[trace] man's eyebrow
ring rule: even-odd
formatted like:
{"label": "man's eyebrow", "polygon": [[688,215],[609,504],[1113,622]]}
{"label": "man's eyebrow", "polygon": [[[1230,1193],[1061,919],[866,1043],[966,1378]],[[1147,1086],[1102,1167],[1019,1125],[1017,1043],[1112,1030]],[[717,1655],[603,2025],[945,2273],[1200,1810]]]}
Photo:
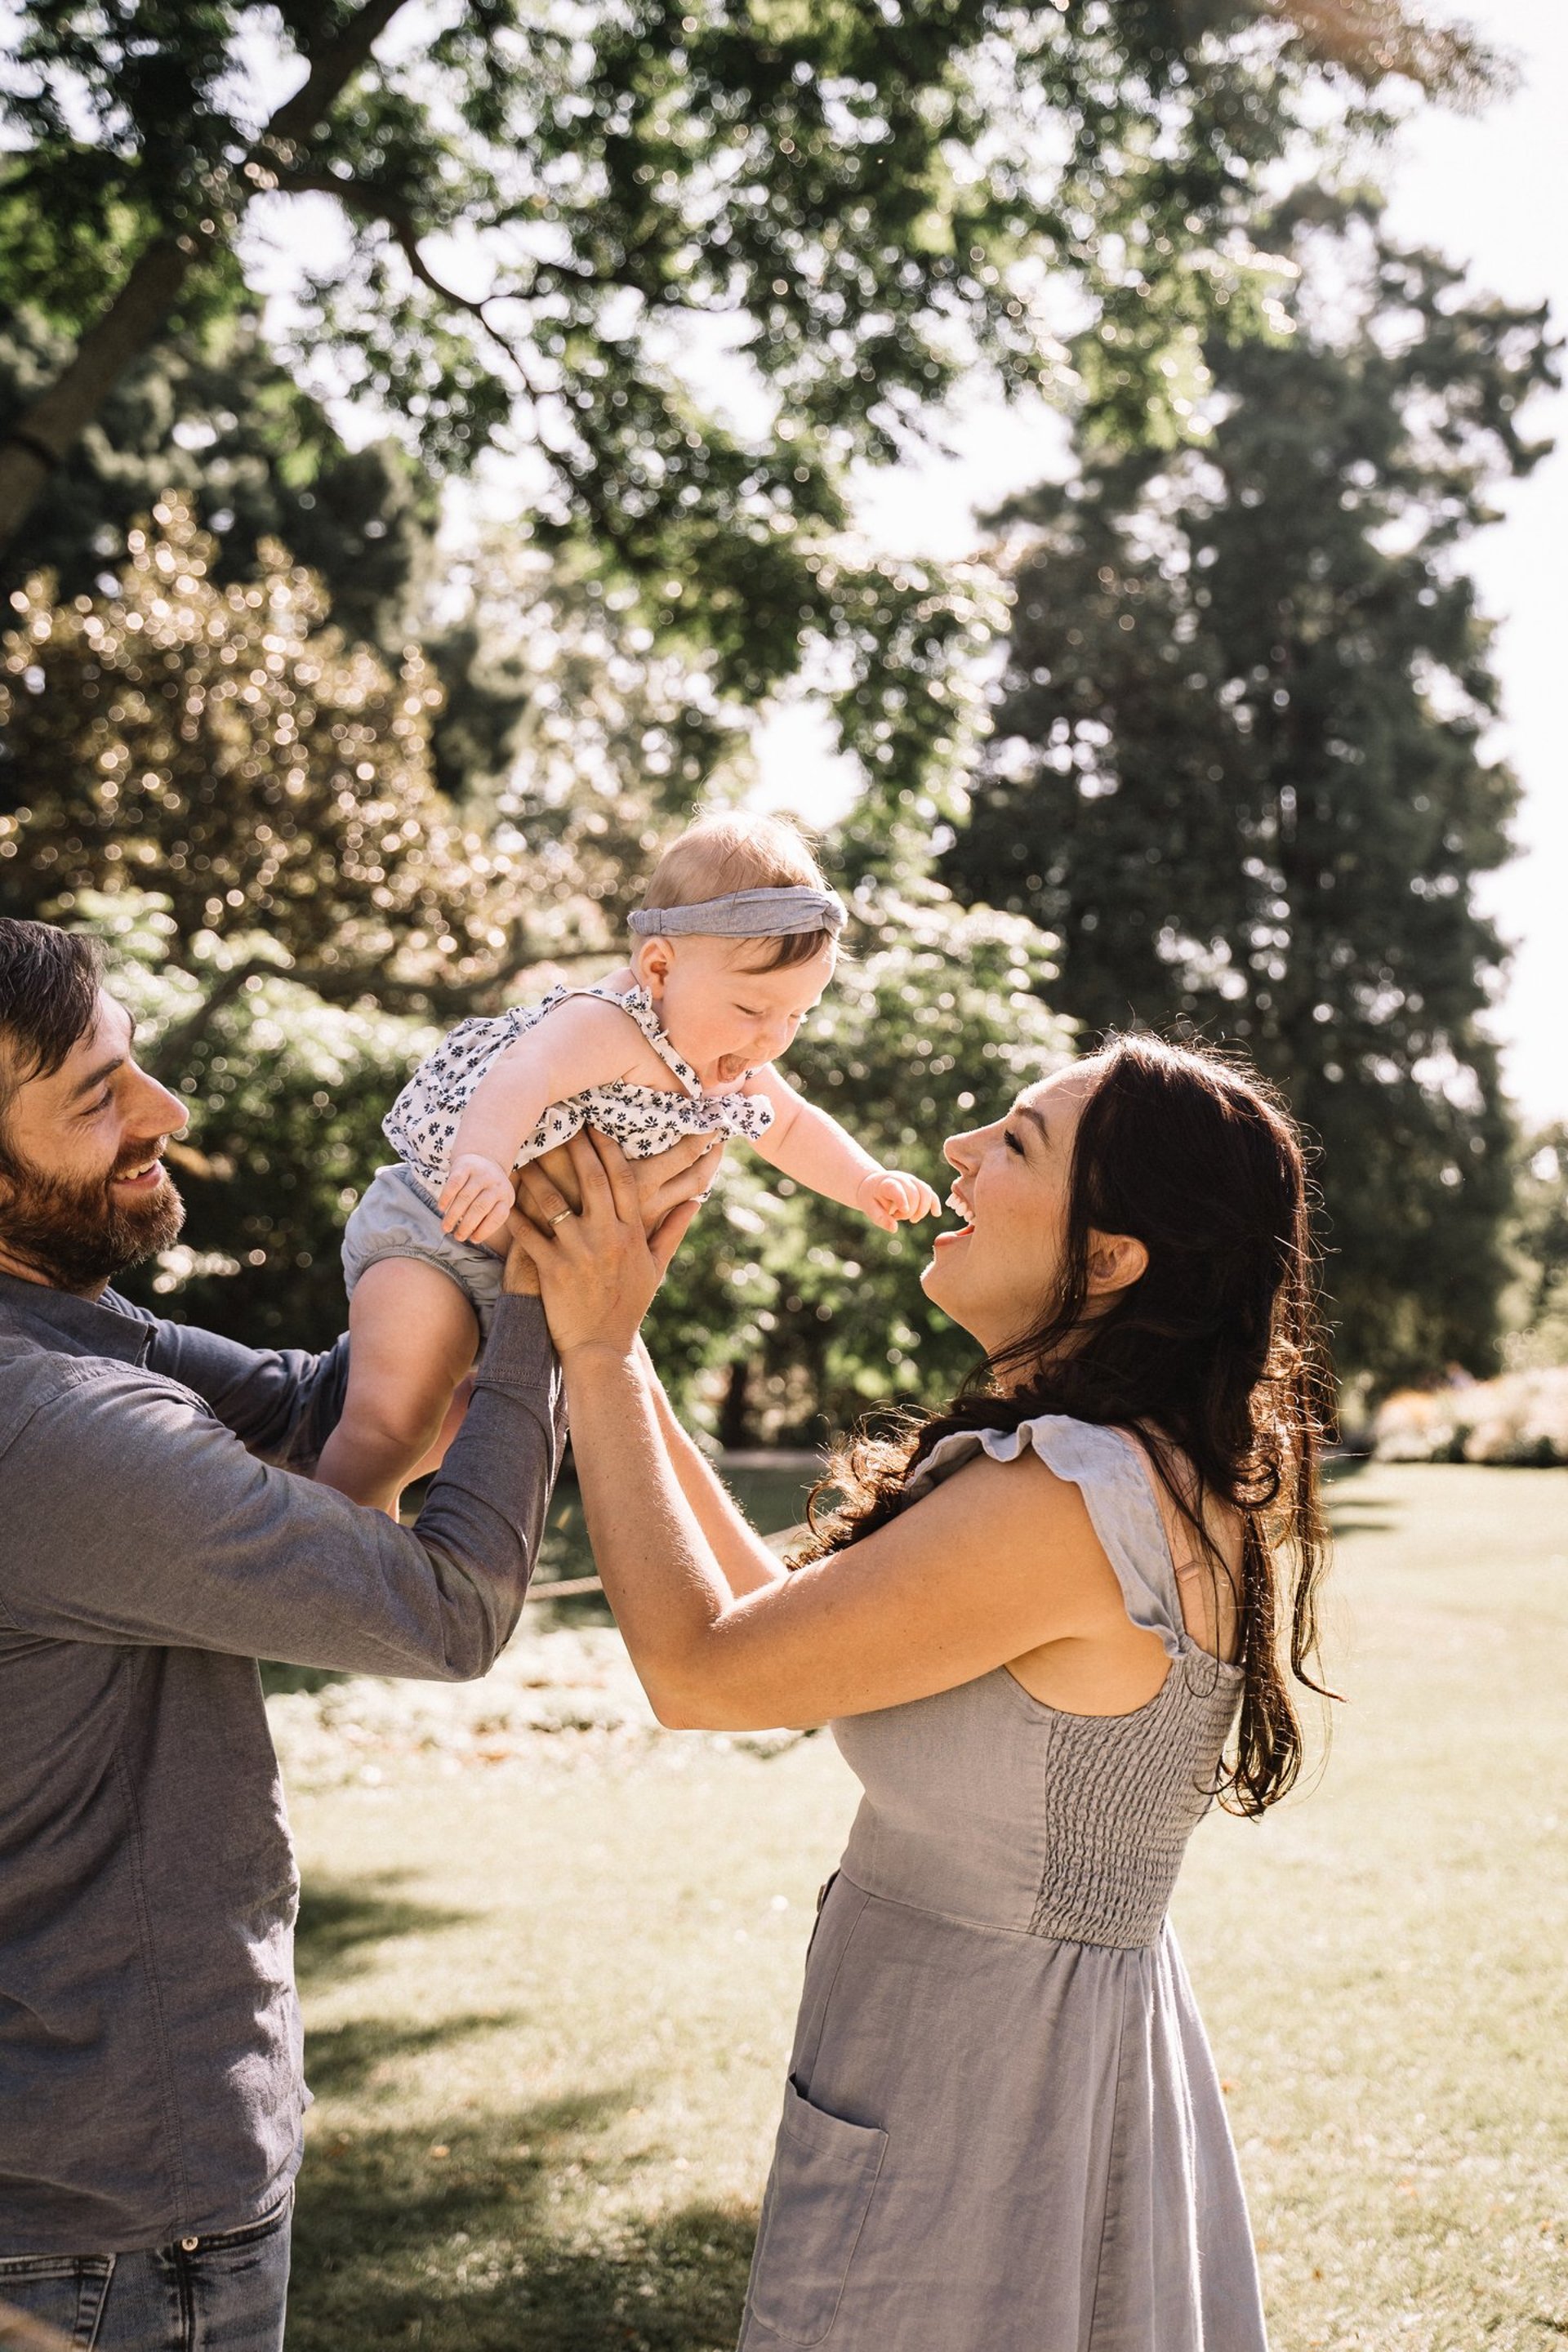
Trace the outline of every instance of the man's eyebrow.
{"label": "man's eyebrow", "polygon": [[126,1066],[127,1055],[121,1054],[98,1066],[83,1077],[71,1091],[67,1102],[75,1103],[87,1094],[103,1084],[121,1068]]}

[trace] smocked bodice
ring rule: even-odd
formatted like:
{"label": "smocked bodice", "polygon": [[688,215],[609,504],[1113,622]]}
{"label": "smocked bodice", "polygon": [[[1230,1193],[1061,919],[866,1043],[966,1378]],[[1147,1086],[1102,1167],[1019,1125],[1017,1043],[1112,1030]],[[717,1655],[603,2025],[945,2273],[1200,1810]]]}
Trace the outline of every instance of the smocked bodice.
{"label": "smocked bodice", "polygon": [[1189,1836],[1209,1804],[1217,1765],[1239,1701],[1241,1673],[1212,1656],[1185,1632],[1170,1546],[1139,1447],[1120,1431],[1045,1415],[1012,1432],[963,1433],[941,1441],[911,1486],[911,1498],[981,1451],[1008,1462],[1028,1445],[1059,1475],[1078,1484],[1134,1622],[1159,1634],[1171,1664],[1159,1693],[1135,1712],[1108,1717],[1067,1714],[1032,1697],[1005,1668],[930,1698],[834,1723],[833,1736],[865,1791],[843,1862],[844,1875],[875,1896],[1003,1930],[1108,1947],[1144,1947],[1157,1938]]}

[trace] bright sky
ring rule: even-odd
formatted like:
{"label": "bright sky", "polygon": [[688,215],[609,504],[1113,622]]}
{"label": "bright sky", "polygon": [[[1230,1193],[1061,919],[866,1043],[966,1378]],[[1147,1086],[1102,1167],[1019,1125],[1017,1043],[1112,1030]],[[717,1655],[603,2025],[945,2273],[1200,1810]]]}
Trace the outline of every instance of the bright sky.
{"label": "bright sky", "polygon": [[[1556,434],[1562,446],[1528,479],[1503,493],[1504,520],[1475,541],[1470,561],[1486,607],[1500,625],[1496,656],[1507,698],[1500,743],[1526,790],[1517,830],[1521,856],[1487,886],[1484,900],[1517,949],[1510,987],[1497,1018],[1513,1091],[1527,1115],[1541,1119],[1568,1116],[1568,789],[1562,698],[1568,685],[1568,405],[1561,398],[1538,407],[1536,432]],[[1471,260],[1476,278],[1510,300],[1550,299],[1558,332],[1568,331],[1568,143],[1563,129],[1568,93],[1568,11],[1560,0],[1469,0],[1464,13],[1484,35],[1519,58],[1522,78],[1517,93],[1474,120],[1426,113],[1407,127],[1389,183],[1397,229]]]}
{"label": "bright sky", "polygon": [[[1531,1121],[1568,1117],[1568,797],[1560,700],[1568,680],[1568,446],[1499,499],[1506,518],[1473,542],[1467,560],[1500,631],[1495,656],[1505,690],[1505,719],[1493,748],[1510,760],[1526,792],[1516,830],[1521,856],[1483,886],[1483,902],[1517,949],[1507,993],[1495,1016],[1512,1093]],[[1521,66],[1517,92],[1470,119],[1423,109],[1384,164],[1394,230],[1471,264],[1474,284],[1516,302],[1550,299],[1560,327],[1568,327],[1568,142],[1562,126],[1568,98],[1568,8],[1562,0],[1469,0],[1464,16]],[[891,551],[952,557],[976,545],[973,516],[1050,470],[1062,429],[1049,415],[1012,415],[984,404],[960,427],[955,457],[882,477],[868,489],[860,511],[869,534]],[[850,772],[830,758],[823,722],[800,707],[775,719],[763,743],[763,794],[821,819],[838,814],[854,790]],[[1561,401],[1539,403],[1531,420],[1532,436],[1568,436],[1568,416]]]}

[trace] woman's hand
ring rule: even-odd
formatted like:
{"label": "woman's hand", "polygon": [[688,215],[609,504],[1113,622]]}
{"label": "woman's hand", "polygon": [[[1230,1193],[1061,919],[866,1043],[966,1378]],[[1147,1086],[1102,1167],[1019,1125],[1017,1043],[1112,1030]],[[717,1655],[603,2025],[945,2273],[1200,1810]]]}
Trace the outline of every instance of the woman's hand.
{"label": "woman's hand", "polygon": [[595,1346],[625,1357],[634,1349],[641,1320],[681,1239],[711,1186],[722,1146],[693,1150],[686,1142],[653,1161],[630,1162],[614,1141],[584,1129],[565,1147],[567,1178],[578,1205],[547,1179],[538,1176],[519,1192],[527,1215],[514,1217],[508,1288],[523,1286],[510,1280],[512,1263],[521,1257],[531,1264],[557,1352],[563,1360],[574,1350]]}

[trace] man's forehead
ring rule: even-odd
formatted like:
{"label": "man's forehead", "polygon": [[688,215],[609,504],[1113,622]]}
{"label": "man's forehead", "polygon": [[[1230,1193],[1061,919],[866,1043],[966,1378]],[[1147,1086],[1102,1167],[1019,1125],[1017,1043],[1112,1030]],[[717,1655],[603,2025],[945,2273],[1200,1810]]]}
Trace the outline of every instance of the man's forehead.
{"label": "man's forehead", "polygon": [[47,1079],[36,1082],[68,1096],[79,1083],[86,1071],[102,1062],[129,1055],[135,1026],[125,1006],[105,991],[100,991],[93,1023],[71,1049],[64,1063]]}

